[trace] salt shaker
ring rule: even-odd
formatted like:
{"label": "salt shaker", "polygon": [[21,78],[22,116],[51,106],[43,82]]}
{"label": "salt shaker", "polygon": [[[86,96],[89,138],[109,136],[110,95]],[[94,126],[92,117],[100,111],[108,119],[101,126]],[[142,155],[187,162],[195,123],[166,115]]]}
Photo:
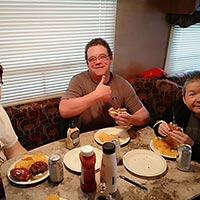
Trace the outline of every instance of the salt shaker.
{"label": "salt shaker", "polygon": [[115,149],[115,144],[111,142],[107,142],[103,144],[103,153],[101,166],[100,171],[100,182],[104,182],[106,183],[108,192],[111,194],[115,193],[117,190],[117,163]]}
{"label": "salt shaker", "polygon": [[105,182],[100,182],[97,194],[95,198],[95,200],[112,200],[112,196],[108,193],[107,187]]}

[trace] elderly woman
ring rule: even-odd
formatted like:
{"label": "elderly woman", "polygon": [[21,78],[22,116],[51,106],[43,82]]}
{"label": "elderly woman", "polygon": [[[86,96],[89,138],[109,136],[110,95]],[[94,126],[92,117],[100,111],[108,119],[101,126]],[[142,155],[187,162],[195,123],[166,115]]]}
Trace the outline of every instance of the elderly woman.
{"label": "elderly woman", "polygon": [[[194,71],[187,79],[183,87],[183,95],[181,100],[174,103],[171,108],[169,108],[163,116],[161,120],[157,122],[154,126],[154,130],[159,134],[164,137],[169,136],[178,144],[189,144],[192,148],[192,159],[200,162],[200,71]],[[171,121],[179,127],[171,131],[169,124]]]}

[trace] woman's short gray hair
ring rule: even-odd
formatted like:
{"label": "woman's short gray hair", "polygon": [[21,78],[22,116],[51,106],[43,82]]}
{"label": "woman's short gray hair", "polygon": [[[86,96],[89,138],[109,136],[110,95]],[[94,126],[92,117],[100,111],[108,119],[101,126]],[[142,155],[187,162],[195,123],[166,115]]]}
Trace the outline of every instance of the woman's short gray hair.
{"label": "woman's short gray hair", "polygon": [[189,72],[189,74],[183,86],[182,90],[182,94],[184,97],[185,94],[187,85],[192,82],[196,81],[200,81],[200,71],[196,70]]}

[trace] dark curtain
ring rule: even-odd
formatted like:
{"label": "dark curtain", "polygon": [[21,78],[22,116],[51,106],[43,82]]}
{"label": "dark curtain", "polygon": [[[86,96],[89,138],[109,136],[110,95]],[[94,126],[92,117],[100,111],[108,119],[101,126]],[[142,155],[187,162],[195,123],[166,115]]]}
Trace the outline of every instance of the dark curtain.
{"label": "dark curtain", "polygon": [[178,25],[183,28],[186,28],[192,25],[200,22],[200,11],[197,11],[192,14],[166,14],[166,19],[169,24],[174,25]]}

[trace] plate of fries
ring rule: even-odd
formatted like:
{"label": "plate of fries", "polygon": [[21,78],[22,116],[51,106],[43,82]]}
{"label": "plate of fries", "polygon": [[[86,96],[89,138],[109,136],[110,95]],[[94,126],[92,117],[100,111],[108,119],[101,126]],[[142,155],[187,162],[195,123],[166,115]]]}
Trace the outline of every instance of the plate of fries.
{"label": "plate of fries", "polygon": [[49,170],[48,170],[43,173],[38,174],[34,176],[29,176],[31,177],[27,180],[17,180],[11,176],[11,170],[13,169],[17,169],[24,168],[28,170],[30,170],[30,169],[32,165],[33,164],[39,161],[45,162],[48,166],[48,156],[47,156],[41,152],[36,152],[32,154],[28,154],[28,153],[23,155],[22,158],[13,163],[9,168],[7,173],[8,179],[12,182],[16,184],[22,185],[26,185],[33,184],[37,183],[45,179],[49,176]]}
{"label": "plate of fries", "polygon": [[130,138],[130,136],[127,131],[127,128],[126,128],[119,126],[115,126],[117,127],[112,127],[104,128],[99,130],[95,133],[94,138],[96,142],[102,145],[106,142],[108,142],[114,139],[115,139],[119,141],[120,145],[124,145],[129,142]]}
{"label": "plate of fries", "polygon": [[151,141],[150,144],[150,148],[155,152],[166,158],[175,159],[177,155],[177,149],[173,148],[167,141],[165,138],[158,137],[154,137]]}
{"label": "plate of fries", "polygon": [[57,194],[52,194],[48,195],[45,199],[46,200],[68,200],[66,199],[61,197]]}

